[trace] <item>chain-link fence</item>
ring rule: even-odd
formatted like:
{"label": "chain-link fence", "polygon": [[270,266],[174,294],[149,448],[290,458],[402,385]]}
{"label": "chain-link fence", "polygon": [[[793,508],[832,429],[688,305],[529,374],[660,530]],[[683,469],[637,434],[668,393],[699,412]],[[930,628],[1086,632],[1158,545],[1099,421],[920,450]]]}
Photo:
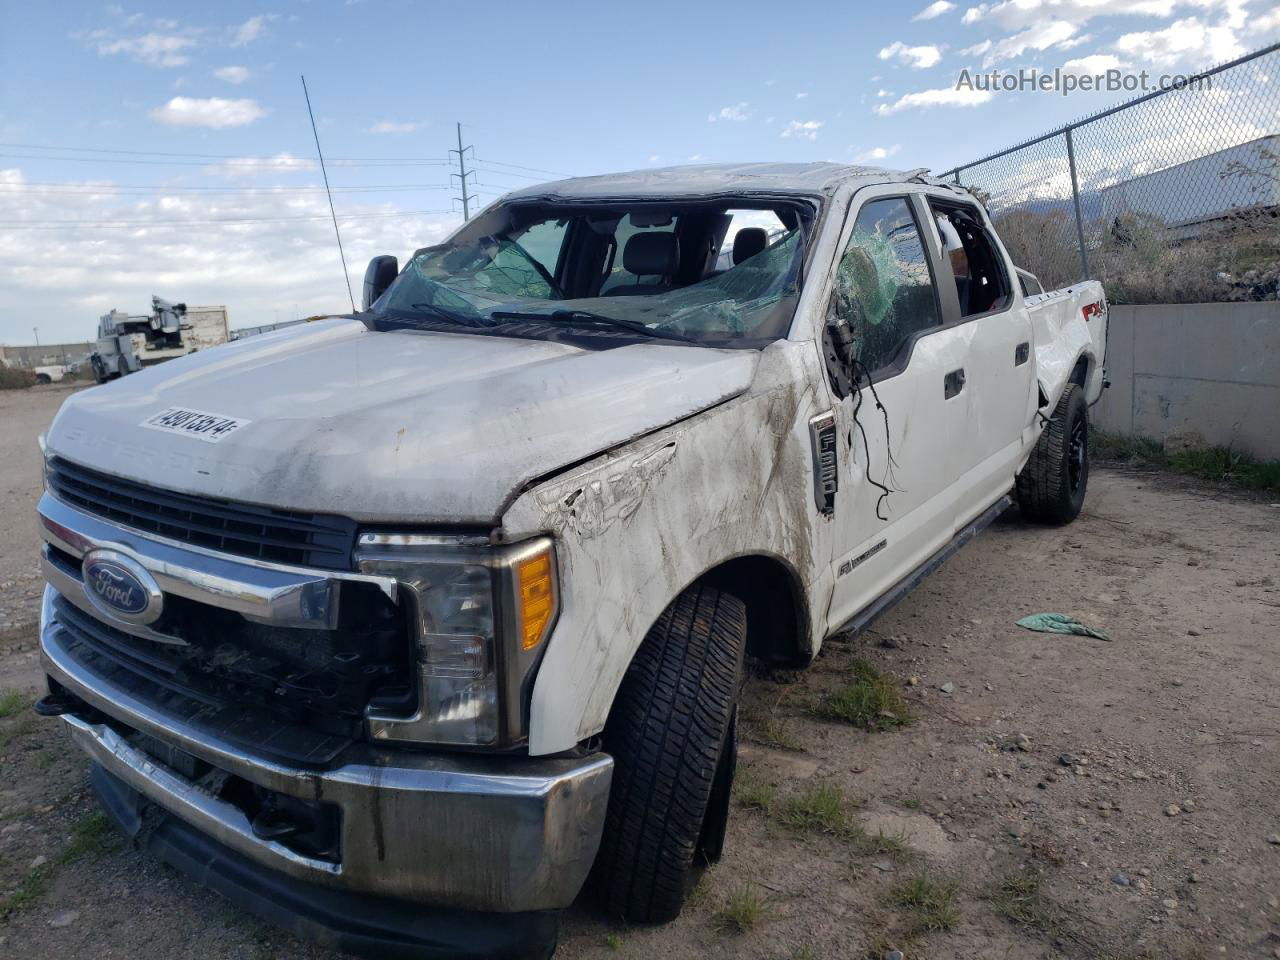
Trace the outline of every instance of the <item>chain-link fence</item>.
{"label": "chain-link fence", "polygon": [[944,174],[982,198],[1016,262],[1038,276],[1047,290],[1087,277],[1102,280],[1113,302],[1160,303],[1280,299],[1280,43],[1192,77],[1179,86],[1146,95]]}

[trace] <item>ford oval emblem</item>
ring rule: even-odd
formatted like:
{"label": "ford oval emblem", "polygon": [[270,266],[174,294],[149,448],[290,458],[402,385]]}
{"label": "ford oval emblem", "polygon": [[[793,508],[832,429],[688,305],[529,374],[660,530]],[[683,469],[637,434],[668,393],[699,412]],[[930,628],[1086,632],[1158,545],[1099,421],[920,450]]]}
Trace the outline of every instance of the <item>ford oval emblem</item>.
{"label": "ford oval emblem", "polygon": [[159,617],[163,601],[163,595],[153,577],[137,562],[115,551],[94,550],[83,557],[82,568],[85,593],[92,603],[110,617],[132,623],[141,624],[150,623]]}

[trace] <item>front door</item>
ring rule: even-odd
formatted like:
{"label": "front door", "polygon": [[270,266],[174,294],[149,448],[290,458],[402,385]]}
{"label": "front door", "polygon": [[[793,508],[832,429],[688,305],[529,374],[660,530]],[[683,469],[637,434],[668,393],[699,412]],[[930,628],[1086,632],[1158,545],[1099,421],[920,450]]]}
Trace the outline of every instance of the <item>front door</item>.
{"label": "front door", "polygon": [[939,254],[936,232],[924,225],[930,215],[923,196],[897,186],[874,187],[855,196],[860,205],[847,225],[828,315],[848,321],[852,337],[854,382],[835,406],[839,476],[834,505],[833,593],[828,628],[837,629],[950,540],[957,511],[957,493],[949,465],[951,447],[966,440],[970,428],[965,414],[964,375],[968,337],[963,325],[954,323],[955,300],[948,289],[942,298],[935,280]]}

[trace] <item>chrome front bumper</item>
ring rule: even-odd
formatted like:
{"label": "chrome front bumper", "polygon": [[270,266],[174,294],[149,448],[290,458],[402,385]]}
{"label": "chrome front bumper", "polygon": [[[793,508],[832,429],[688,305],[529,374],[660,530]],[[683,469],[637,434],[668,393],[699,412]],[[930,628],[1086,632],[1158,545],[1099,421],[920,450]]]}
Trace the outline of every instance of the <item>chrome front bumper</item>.
{"label": "chrome front bumper", "polygon": [[[223,742],[189,722],[158,711],[126,690],[89,671],[69,650],[52,611],[53,590],[47,586],[41,621],[41,658],[44,669],[57,684],[91,708],[62,714],[73,741],[106,771],[156,805],[252,862],[299,880],[332,888],[473,910],[504,912],[548,910],[568,906],[578,893],[597,853],[612,776],[613,758],[599,753],[580,758],[489,757],[463,754],[422,753],[363,745],[352,747],[337,767],[321,770],[284,766]],[[262,788],[310,802],[335,805],[341,814],[339,862],[309,858],[275,840],[259,839],[245,813],[131,744],[131,731],[139,732]]]}

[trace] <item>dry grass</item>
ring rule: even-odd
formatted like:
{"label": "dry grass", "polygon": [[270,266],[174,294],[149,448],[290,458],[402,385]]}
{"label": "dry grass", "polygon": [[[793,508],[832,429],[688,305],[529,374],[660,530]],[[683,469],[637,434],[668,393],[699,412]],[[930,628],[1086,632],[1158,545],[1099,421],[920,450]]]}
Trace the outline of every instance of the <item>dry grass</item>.
{"label": "dry grass", "polygon": [[1054,905],[1044,898],[1041,892],[1042,874],[1035,869],[1024,869],[1010,874],[1003,878],[989,899],[996,912],[1019,925],[1047,933],[1057,929],[1061,921],[1060,913]]}
{"label": "dry grass", "polygon": [[767,897],[749,883],[743,883],[732,888],[727,892],[722,907],[715,913],[715,921],[718,928],[725,932],[739,934],[753,930],[766,921],[771,913],[771,908]]}

